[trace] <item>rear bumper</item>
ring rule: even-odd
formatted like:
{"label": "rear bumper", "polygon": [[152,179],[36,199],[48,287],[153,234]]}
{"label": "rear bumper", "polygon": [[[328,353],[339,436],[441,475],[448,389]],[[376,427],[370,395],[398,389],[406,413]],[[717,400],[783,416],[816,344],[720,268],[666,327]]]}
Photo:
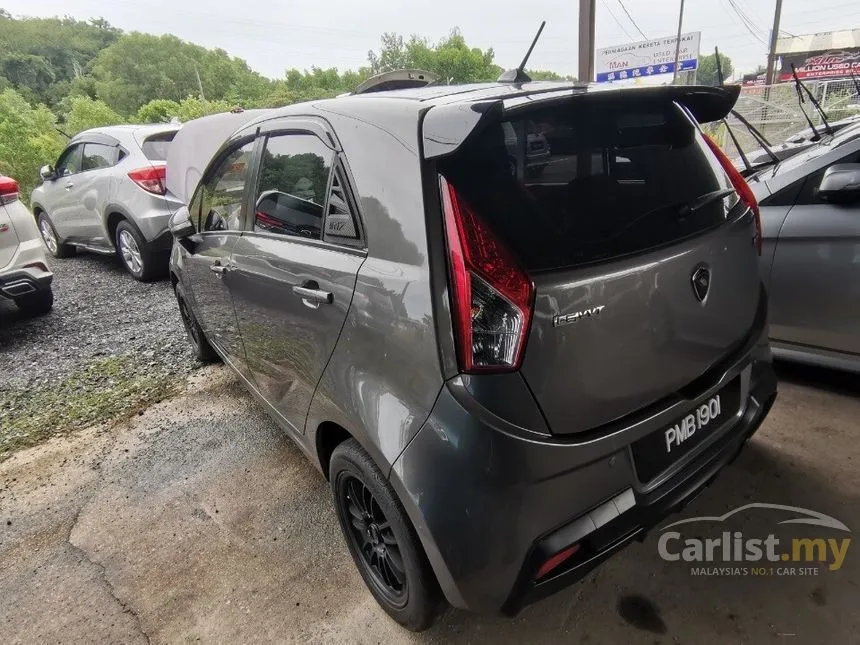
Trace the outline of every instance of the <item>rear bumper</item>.
{"label": "rear bumper", "polygon": [[167,253],[172,249],[173,241],[173,237],[169,230],[164,230],[148,243],[148,249],[153,252],[162,252]]}
{"label": "rear bumper", "polygon": [[[444,388],[429,419],[394,464],[390,478],[412,520],[446,597],[452,605],[473,611],[514,613],[525,605],[575,582],[606,558],[693,499],[735,457],[766,416],[776,396],[776,382],[767,345],[756,345],[699,396],[709,396],[736,378],[741,378],[741,409],[694,450],[649,483],[638,481],[634,468],[629,445],[678,417],[678,406],[608,435],[580,441],[522,435],[491,415],[476,414],[474,406],[465,405],[455,380]],[[580,543],[580,551],[557,569],[535,582],[533,577],[544,560],[573,543]],[[625,507],[606,515],[606,509],[620,509],[612,500],[626,499]]]}
{"label": "rear bumper", "polygon": [[29,267],[0,273],[0,295],[7,298],[12,299],[29,294],[50,289],[53,277],[52,272],[36,267]]}

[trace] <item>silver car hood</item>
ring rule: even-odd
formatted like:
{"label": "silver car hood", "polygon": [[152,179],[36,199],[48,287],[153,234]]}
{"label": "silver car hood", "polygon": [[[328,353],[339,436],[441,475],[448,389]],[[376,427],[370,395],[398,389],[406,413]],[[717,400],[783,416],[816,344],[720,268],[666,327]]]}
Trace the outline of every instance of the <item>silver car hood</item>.
{"label": "silver car hood", "polygon": [[269,112],[263,108],[235,113],[227,112],[204,117],[187,122],[180,129],[170,145],[167,156],[166,185],[169,192],[184,204],[188,205],[204,172],[217,151],[234,133],[252,120]]}

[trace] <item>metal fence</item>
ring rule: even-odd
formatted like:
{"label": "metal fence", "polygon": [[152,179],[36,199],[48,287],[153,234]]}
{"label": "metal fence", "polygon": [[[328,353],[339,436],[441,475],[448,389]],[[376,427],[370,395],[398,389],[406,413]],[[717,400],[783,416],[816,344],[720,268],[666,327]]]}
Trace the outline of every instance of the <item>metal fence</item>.
{"label": "metal fence", "polygon": [[[751,86],[742,88],[735,110],[760,131],[773,146],[783,142],[789,137],[809,127],[804,111],[816,127],[822,125],[821,117],[806,95],[802,108],[799,103],[795,83],[782,83],[769,86]],[[835,121],[860,114],[860,92],[853,80],[803,81],[819,102],[827,115],[828,121]],[[729,122],[742,146],[746,152],[760,147],[736,118],[729,117]],[[737,153],[731,139],[725,136],[724,128],[717,127],[715,134],[730,156]]]}

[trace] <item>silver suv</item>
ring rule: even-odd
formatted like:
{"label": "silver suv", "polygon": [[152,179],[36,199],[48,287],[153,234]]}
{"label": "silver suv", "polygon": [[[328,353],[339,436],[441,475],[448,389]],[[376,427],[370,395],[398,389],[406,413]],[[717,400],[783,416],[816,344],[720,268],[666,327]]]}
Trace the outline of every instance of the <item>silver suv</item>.
{"label": "silver suv", "polygon": [[167,150],[177,131],[178,125],[122,125],[88,130],[73,137],[54,166],[46,165],[39,171],[44,182],[32,192],[31,204],[43,239],[49,251],[57,258],[67,257],[80,248],[107,255],[118,254],[124,266],[135,279],[146,281],[165,274],[172,241],[167,225],[174,206],[166,193],[164,179]]}

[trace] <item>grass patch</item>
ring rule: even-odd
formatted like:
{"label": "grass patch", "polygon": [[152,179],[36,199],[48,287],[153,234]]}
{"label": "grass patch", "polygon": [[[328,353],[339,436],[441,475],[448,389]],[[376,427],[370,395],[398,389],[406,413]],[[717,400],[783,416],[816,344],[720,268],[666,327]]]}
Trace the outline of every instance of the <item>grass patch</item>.
{"label": "grass patch", "polygon": [[139,361],[129,356],[117,356],[94,361],[59,383],[33,390],[22,389],[0,392],[0,461],[6,460],[14,451],[34,445],[53,436],[106,421],[126,418],[140,409],[177,391],[180,380],[177,376],[155,371],[142,372]]}

